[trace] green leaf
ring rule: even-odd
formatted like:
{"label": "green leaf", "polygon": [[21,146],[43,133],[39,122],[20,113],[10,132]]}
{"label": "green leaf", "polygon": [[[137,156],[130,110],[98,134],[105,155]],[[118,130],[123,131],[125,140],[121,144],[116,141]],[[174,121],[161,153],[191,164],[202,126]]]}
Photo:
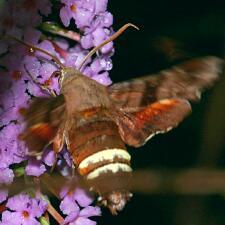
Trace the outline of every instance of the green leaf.
{"label": "green leaf", "polygon": [[52,33],[56,33],[61,30],[65,30],[58,24],[53,22],[45,22],[41,24],[40,27],[43,31],[51,32]]}
{"label": "green leaf", "polygon": [[42,31],[45,31],[50,33],[56,35],[68,38],[75,41],[80,41],[81,36],[80,35],[78,32],[72,30],[68,30],[64,28],[57,23],[51,22],[46,22],[42,23],[39,27]]}
{"label": "green leaf", "polygon": [[25,168],[23,167],[19,167],[17,168],[16,168],[13,170],[16,177],[20,177],[24,175],[25,171]]}
{"label": "green leaf", "polygon": [[39,220],[41,224],[42,225],[50,225],[50,224],[45,217],[43,217],[43,216],[39,218]]}

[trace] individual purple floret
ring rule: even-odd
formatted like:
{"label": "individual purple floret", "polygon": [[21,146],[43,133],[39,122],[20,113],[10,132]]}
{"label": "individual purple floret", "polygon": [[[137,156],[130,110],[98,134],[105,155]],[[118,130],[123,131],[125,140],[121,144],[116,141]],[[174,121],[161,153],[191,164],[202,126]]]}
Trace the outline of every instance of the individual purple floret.
{"label": "individual purple floret", "polygon": [[0,183],[3,184],[8,184],[12,183],[14,176],[13,170],[10,169],[6,167],[7,168],[0,168]]}
{"label": "individual purple floret", "polygon": [[25,171],[28,176],[37,176],[37,177],[41,175],[45,172],[46,172],[46,168],[45,165],[43,165],[42,161],[38,160],[34,158],[33,158],[28,161],[28,165],[26,166]]}
{"label": "individual purple floret", "polygon": [[21,225],[21,224],[26,225],[40,225],[40,223],[37,219],[42,216],[45,211],[46,211],[48,204],[44,200],[35,198],[31,198],[31,197],[25,194],[20,194],[13,197],[9,198],[6,204],[7,210],[2,213],[2,221],[0,224]]}
{"label": "individual purple floret", "polygon": [[82,189],[78,188],[77,187],[75,191],[69,191],[69,193],[67,188],[64,188],[61,193],[61,197],[63,198],[60,205],[60,208],[63,213],[67,215],[65,219],[64,225],[65,224],[74,225],[78,225],[82,224],[87,225],[94,225],[97,223],[96,222],[89,219],[89,217],[96,216],[100,216],[101,214],[100,208],[91,206],[90,205],[93,201],[93,197],[91,196],[86,192]]}
{"label": "individual purple floret", "polygon": [[91,217],[96,216],[100,216],[101,214],[101,212],[99,207],[88,206],[78,211],[74,211],[69,214],[65,219],[65,220],[64,224],[75,225],[96,225],[96,222],[88,218]]}
{"label": "individual purple floret", "polygon": [[8,194],[8,190],[4,189],[0,189],[0,203],[4,202],[7,198]]}

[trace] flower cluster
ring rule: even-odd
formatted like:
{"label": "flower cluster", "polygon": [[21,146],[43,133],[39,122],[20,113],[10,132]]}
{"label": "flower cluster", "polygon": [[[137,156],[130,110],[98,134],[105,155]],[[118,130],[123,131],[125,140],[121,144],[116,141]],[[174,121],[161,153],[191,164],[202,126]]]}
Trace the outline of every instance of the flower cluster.
{"label": "flower cluster", "polygon": [[[39,51],[31,52],[29,48],[8,37],[14,37],[32,45],[41,48],[55,56],[66,66],[78,68],[84,58],[90,49],[98,45],[112,35],[113,31],[112,29],[113,17],[111,13],[107,11],[107,0],[61,0],[59,14],[62,24],[66,27],[75,25],[81,34],[80,39],[72,47],[66,39],[59,36],[55,38],[43,35],[40,29],[38,29],[44,20],[51,14],[52,4],[51,0],[6,0],[0,10],[0,36],[3,37],[0,41],[0,128],[0,185],[7,185],[12,183],[16,175],[14,170],[18,164],[24,166],[25,175],[38,177],[47,171],[55,162],[55,153],[50,149],[46,149],[41,159],[31,158],[27,156],[28,149],[22,140],[18,139],[24,128],[22,112],[24,108],[27,108],[34,98],[42,96],[48,97],[49,93],[40,88],[42,84],[45,86],[52,73],[58,70],[57,65],[53,62],[49,56]],[[24,194],[17,195],[9,198],[7,190],[2,188],[0,191],[0,204],[1,202],[9,209],[3,212],[1,224],[17,224],[16,219],[24,224],[40,224],[38,218],[44,213],[47,208],[46,204],[41,201]],[[93,216],[100,215],[100,208],[90,206],[92,200],[83,192],[79,189],[71,198],[71,194],[67,193],[63,195],[60,207],[62,212],[66,215],[66,223],[73,224],[78,224],[83,223],[92,225],[94,222],[87,218]],[[113,44],[110,42],[99,50],[96,57],[86,62],[82,69],[82,73],[88,76],[104,85],[112,84],[108,72],[112,67],[112,62],[110,58],[114,54]],[[69,174],[65,172],[72,166],[68,156],[68,152],[64,150],[57,165],[62,175]],[[60,92],[57,78],[48,83],[48,88],[56,93]],[[69,202],[75,207],[70,212],[66,208],[65,202]],[[22,206],[17,203],[22,201]],[[81,211],[77,204],[81,206]],[[29,221],[24,223],[20,221]]]}
{"label": "flower cluster", "polygon": [[40,224],[37,218],[40,218],[46,210],[47,208],[47,202],[39,198],[32,198],[29,196],[25,194],[20,194],[13,197],[9,198],[6,205],[7,209],[2,214],[2,222],[0,222],[1,225],[21,225],[19,224],[28,225],[38,225]]}
{"label": "flower cluster", "polygon": [[[107,0],[93,0],[89,1],[71,0],[60,0],[64,5],[60,11],[60,17],[63,23],[66,27],[69,26],[71,19],[73,19],[77,28],[84,33],[80,41],[80,46],[79,52],[82,48],[84,50],[92,48],[97,46],[107,39],[111,36],[113,31],[111,27],[113,23],[113,17],[110,12],[106,11],[107,7]],[[112,69],[112,63],[110,58],[113,53],[113,43],[111,42],[104,46],[100,50],[101,54],[95,59],[84,69],[83,73],[88,76],[101,83],[107,85],[111,84],[111,81],[108,75],[108,71]],[[72,58],[72,62],[74,62],[74,58],[76,58],[76,48],[70,51],[71,55],[67,57]],[[79,64],[81,59],[77,59],[76,61],[79,66]],[[66,64],[71,66],[71,60]]]}
{"label": "flower cluster", "polygon": [[70,191],[69,192],[67,188],[62,189],[62,190],[60,194],[62,199],[60,206],[60,208],[63,213],[63,214],[67,215],[65,219],[65,223],[71,225],[83,224],[94,225],[97,223],[89,219],[89,217],[94,216],[100,216],[101,214],[100,208],[91,206],[90,205],[93,201],[93,197],[91,196],[83,190],[79,188],[78,188],[74,191]]}
{"label": "flower cluster", "polygon": [[[1,84],[0,93],[0,108],[1,112],[0,119],[0,171],[1,169],[0,178],[1,184],[7,184],[12,183],[14,176],[13,170],[11,169],[11,165],[19,163],[27,159],[26,154],[27,150],[23,142],[18,141],[18,137],[23,129],[22,118],[20,112],[20,108],[27,108],[32,96],[42,95],[36,84],[30,79],[25,70],[23,61],[28,53],[28,49],[20,44],[13,42],[6,42],[4,38],[0,42],[1,63],[0,80]],[[2,35],[11,35],[27,41],[28,42],[33,44],[37,43],[42,33],[34,28],[41,23],[42,19],[41,15],[47,16],[51,10],[51,3],[48,1],[10,1],[6,1],[3,5],[0,12],[1,20],[0,31]]]}

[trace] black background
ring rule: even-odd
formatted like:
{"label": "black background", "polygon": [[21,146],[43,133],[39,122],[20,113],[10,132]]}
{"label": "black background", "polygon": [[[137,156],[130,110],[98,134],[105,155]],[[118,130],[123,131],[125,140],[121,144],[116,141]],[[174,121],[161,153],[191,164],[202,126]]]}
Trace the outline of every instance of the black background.
{"label": "black background", "polygon": [[[108,8],[114,16],[114,29],[116,30],[126,23],[131,22],[140,27],[140,32],[131,28],[115,41],[115,47],[116,51],[113,60],[114,67],[110,74],[113,81],[118,82],[161,70],[189,58],[208,55],[224,56],[225,26],[225,1],[212,1],[194,0],[184,1],[166,0],[150,1],[144,0],[140,1],[128,0],[120,1],[110,0]],[[224,123],[225,109],[224,105],[225,89],[224,76],[215,87],[203,94],[202,102],[193,105],[193,113],[176,129],[166,134],[156,136],[143,147],[137,150],[129,148],[132,158],[132,165],[134,170],[143,169],[156,169],[171,170],[186,169],[195,167],[218,168],[224,168]],[[113,217],[107,210],[103,210],[103,216],[96,220],[102,225],[122,225],[126,224],[133,225],[143,224],[166,225],[220,225],[225,224],[225,204],[224,197],[220,194],[204,195],[148,194],[134,193],[133,197],[122,212]],[[169,57],[167,52],[156,46],[163,46],[165,38],[179,44],[174,49],[182,53],[179,57]]]}

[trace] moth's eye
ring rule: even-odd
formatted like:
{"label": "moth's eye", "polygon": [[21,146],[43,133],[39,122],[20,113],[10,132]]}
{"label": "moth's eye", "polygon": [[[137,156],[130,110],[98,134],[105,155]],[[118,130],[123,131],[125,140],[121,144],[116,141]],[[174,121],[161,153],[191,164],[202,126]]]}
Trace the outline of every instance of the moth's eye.
{"label": "moth's eye", "polygon": [[61,75],[61,71],[54,71],[52,75],[52,77],[60,77]]}

